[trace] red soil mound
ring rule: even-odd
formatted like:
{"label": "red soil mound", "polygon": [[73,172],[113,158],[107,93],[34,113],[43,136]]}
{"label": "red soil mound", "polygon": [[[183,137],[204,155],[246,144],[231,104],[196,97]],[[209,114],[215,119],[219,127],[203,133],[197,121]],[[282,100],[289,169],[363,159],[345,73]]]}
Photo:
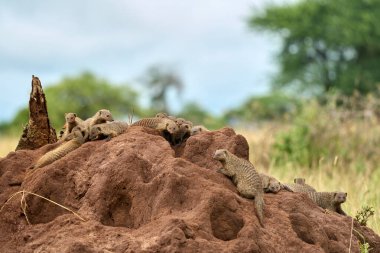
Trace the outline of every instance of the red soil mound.
{"label": "red soil mound", "polygon": [[[235,134],[232,129],[226,128],[219,131],[203,133],[189,138],[186,143],[173,149],[157,131],[138,127],[128,129],[126,133],[108,141],[96,141],[87,143],[58,161],[37,170],[26,178],[26,171],[42,154],[54,148],[57,144],[47,145],[37,150],[13,152],[0,161],[0,204],[4,203],[15,191],[26,190],[44,196],[75,211],[87,221],[82,221],[71,213],[45,200],[30,195],[26,197],[28,217],[31,225],[27,224],[20,205],[20,195],[7,203],[0,214],[0,252],[193,252],[347,252],[350,242],[351,218],[332,213],[326,213],[309,200],[305,195],[281,191],[277,194],[265,194],[264,229],[259,225],[253,201],[239,196],[231,180],[215,171],[221,165],[211,157],[216,149],[225,148],[241,157],[248,158],[248,146],[244,137]],[[367,227],[361,227],[355,222],[355,232],[352,239],[352,252],[359,252],[358,245],[361,234],[374,250],[370,252],[380,252],[380,237]]]}

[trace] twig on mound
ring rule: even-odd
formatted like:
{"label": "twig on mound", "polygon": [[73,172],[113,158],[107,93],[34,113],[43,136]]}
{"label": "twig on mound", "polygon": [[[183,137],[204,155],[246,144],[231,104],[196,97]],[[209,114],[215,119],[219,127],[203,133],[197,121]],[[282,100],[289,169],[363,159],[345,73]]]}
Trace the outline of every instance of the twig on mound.
{"label": "twig on mound", "polygon": [[69,208],[58,203],[52,200],[35,193],[24,190],[23,190],[15,193],[10,196],[0,209],[0,213],[1,212],[6,204],[17,195],[21,193],[21,197],[20,204],[22,210],[29,225],[31,224],[29,221],[29,220],[26,213],[27,206],[28,206],[26,202],[25,195],[26,195],[30,194],[48,201],[70,212],[79,218],[80,220],[85,221],[85,219],[83,218],[78,214]]}
{"label": "twig on mound", "polygon": [[349,253],[351,253],[351,248],[352,242],[353,230],[354,220],[355,219],[351,218],[352,220],[351,227],[351,231],[350,235],[351,233],[350,238],[349,249]]}

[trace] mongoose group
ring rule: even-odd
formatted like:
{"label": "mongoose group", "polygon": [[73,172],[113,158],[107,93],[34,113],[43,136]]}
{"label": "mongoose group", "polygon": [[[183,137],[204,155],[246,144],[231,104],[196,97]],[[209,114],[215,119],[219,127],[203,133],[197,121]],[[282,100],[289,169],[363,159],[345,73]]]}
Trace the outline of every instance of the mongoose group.
{"label": "mongoose group", "polygon": [[34,169],[38,169],[54,162],[82,145],[85,141],[94,141],[100,139],[104,139],[108,140],[125,132],[128,127],[140,126],[158,130],[173,146],[181,143],[192,135],[200,133],[198,129],[202,128],[202,131],[209,131],[203,126],[197,126],[193,129],[193,123],[182,118],[177,118],[163,113],[159,113],[154,117],[141,119],[131,124],[121,121],[114,121],[113,117],[110,111],[105,109],[101,109],[95,113],[95,115],[85,120],[78,117],[76,113],[65,113],[65,124],[60,132],[59,139],[60,145],[55,149],[41,156],[34,165],[29,168]]}
{"label": "mongoose group", "polygon": [[[191,136],[199,134],[203,132],[210,132],[207,128],[201,125],[194,126],[192,122],[184,119],[168,115],[165,113],[159,113],[154,117],[141,119],[131,124],[121,121],[114,121],[113,117],[110,111],[105,109],[100,109],[94,116],[84,120],[80,119],[76,113],[65,113],[65,124],[60,132],[59,140],[60,144],[58,147],[39,158],[31,168],[35,170],[50,164],[76,149],[87,141],[93,141],[101,139],[109,140],[123,133],[130,127],[140,126],[155,129],[159,131],[163,137],[173,145],[177,145],[185,141]],[[264,193],[276,193],[282,190],[293,192],[305,193],[311,200],[324,209],[346,215],[340,205],[346,201],[347,193],[341,192],[318,192],[311,186],[306,183],[304,178],[295,178],[293,184],[283,184],[272,176],[260,173],[256,170],[252,163],[245,159],[238,157],[225,149],[219,149],[214,152],[213,158],[221,163],[222,167],[217,171],[231,178],[241,196],[249,199],[253,198],[255,203],[258,219],[261,226],[264,226]]]}

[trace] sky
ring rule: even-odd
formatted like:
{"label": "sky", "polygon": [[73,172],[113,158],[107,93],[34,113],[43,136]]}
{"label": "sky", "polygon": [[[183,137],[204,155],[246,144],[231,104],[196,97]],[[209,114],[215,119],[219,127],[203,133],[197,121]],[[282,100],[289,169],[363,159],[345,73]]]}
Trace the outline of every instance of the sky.
{"label": "sky", "polygon": [[56,83],[66,76],[75,76],[84,71],[89,71],[114,83],[128,83],[137,90],[142,92],[142,101],[147,98],[146,92],[137,81],[148,67],[154,64],[162,64],[170,66],[177,71],[186,86],[180,98],[175,92],[170,92],[171,109],[178,112],[186,102],[194,101],[213,113],[220,114],[230,108],[238,106],[250,96],[264,94],[270,90],[270,79],[277,69],[275,54],[279,50],[280,42],[279,37],[250,30],[246,21],[252,12],[262,10],[266,4],[276,2],[290,2],[285,0],[240,0],[236,1],[226,0],[154,0],[113,0],[19,1],[0,0],[0,109],[0,121],[10,120],[19,109],[27,105],[31,86],[31,75],[39,76],[43,87]]}

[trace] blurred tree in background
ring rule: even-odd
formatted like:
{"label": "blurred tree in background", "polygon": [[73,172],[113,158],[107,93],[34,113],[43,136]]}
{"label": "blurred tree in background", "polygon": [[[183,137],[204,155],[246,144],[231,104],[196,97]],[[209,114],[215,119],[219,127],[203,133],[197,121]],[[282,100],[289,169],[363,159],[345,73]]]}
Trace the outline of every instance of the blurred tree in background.
{"label": "blurred tree in background", "polygon": [[356,90],[363,94],[378,90],[380,79],[380,27],[377,20],[380,15],[380,1],[376,0],[303,0],[292,4],[280,6],[268,6],[264,13],[252,15],[248,24],[253,28],[274,32],[282,37],[282,49],[278,56],[280,64],[280,72],[274,82],[274,87],[294,87],[301,88],[305,91],[322,93],[332,90],[336,90],[349,96]]}
{"label": "blurred tree in background", "polygon": [[262,96],[254,96],[249,98],[240,106],[230,110],[226,112],[225,117],[230,120],[241,121],[246,123],[252,121],[259,121],[282,120],[296,113],[299,109],[301,105],[301,100],[281,93],[275,92],[270,94]]}
{"label": "blurred tree in background", "polygon": [[227,120],[222,116],[223,117],[218,117],[213,115],[204,109],[198,104],[193,102],[190,102],[185,105],[182,110],[179,114],[179,116],[191,121],[196,125],[202,124],[211,129],[217,129],[222,127],[226,125],[227,124]]}
{"label": "blurred tree in background", "polygon": [[144,85],[148,88],[151,95],[151,105],[153,110],[157,112],[164,112],[169,113],[169,110],[167,100],[167,94],[170,89],[175,89],[180,94],[184,86],[182,80],[178,74],[174,70],[169,68],[162,65],[154,65],[149,68],[143,76],[142,81]]}
{"label": "blurred tree in background", "polygon": [[[75,112],[80,118],[85,119],[94,115],[97,110],[105,108],[110,110],[114,116],[119,117],[125,116],[133,110],[135,114],[141,114],[141,109],[138,104],[138,94],[127,85],[114,85],[104,79],[99,78],[88,72],[86,72],[74,77],[68,77],[54,85],[44,87],[44,91],[47,99],[49,118],[54,128],[59,129],[65,122],[64,114],[67,112]],[[23,125],[27,123],[29,111],[25,108],[19,111],[11,122],[0,124],[0,130],[8,132],[12,132],[21,133]]]}

